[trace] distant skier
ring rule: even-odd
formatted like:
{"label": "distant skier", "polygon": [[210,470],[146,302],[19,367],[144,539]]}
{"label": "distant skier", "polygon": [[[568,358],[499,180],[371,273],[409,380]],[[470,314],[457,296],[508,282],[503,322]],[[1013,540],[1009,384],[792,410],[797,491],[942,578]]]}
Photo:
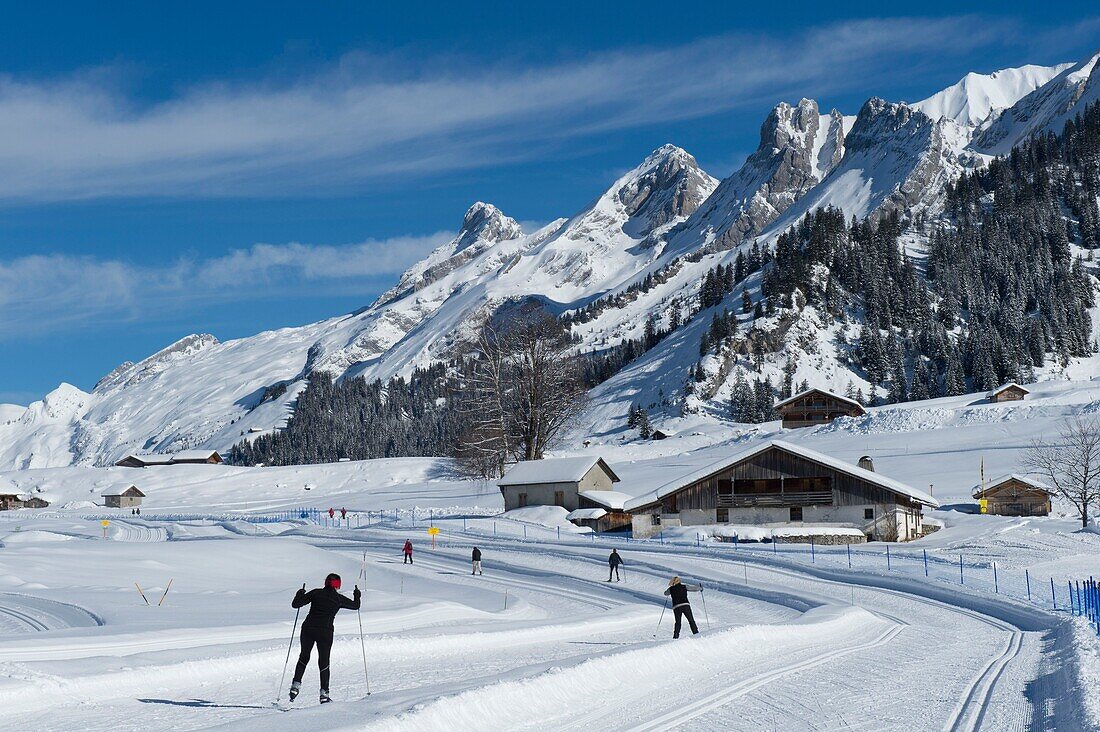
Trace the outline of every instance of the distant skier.
{"label": "distant skier", "polygon": [[404,560],[403,563],[412,564],[414,559],[412,557],[413,553],[413,546],[411,540],[407,539],[403,547]]}
{"label": "distant skier", "polygon": [[335,512],[334,508],[330,507],[328,511],[328,513],[330,520],[334,518],[335,514]]}
{"label": "distant skier", "polygon": [[675,621],[673,639],[678,638],[681,630],[681,618],[686,617],[693,634],[699,633],[687,596],[687,592],[703,592],[702,585],[683,584],[678,576],[674,576],[669,582],[669,586],[663,593],[671,597]]}
{"label": "distant skier", "polygon": [[608,582],[612,582],[612,577],[613,575],[616,581],[621,581],[619,574],[619,567],[624,564],[622,558],[614,548],[608,559],[609,567],[609,577]]}
{"label": "distant skier", "polygon": [[347,509],[342,507],[340,510],[341,518],[342,521],[345,521],[347,516]]}
{"label": "distant skier", "polygon": [[292,607],[299,608],[309,604],[310,609],[302,625],[300,639],[301,649],[288,699],[293,701],[299,693],[303,676],[309,661],[313,644],[317,645],[320,680],[320,703],[329,703],[330,653],[333,642],[333,619],[340,609],[359,610],[361,593],[358,587],[354,588],[353,599],[349,599],[338,592],[341,585],[341,577],[334,573],[327,576],[323,587],[307,591],[299,589],[292,602]]}
{"label": "distant skier", "polygon": [[481,564],[482,554],[479,548],[474,547],[472,551],[472,574],[483,575]]}

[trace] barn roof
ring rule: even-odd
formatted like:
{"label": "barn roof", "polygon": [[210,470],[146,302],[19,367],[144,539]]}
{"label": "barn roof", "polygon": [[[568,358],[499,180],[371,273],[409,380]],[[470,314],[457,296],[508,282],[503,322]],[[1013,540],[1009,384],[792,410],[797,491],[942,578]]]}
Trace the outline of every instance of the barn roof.
{"label": "barn roof", "polygon": [[580,496],[613,510],[622,510],[627,502],[632,499],[632,496],[626,493],[616,491],[596,490],[589,490],[579,492]]}
{"label": "barn roof", "polygon": [[125,490],[110,489],[101,494],[104,497],[111,497],[130,496],[145,497],[144,493],[134,485],[130,485]]}
{"label": "barn roof", "polygon": [[216,456],[220,458],[220,456],[216,450],[193,449],[181,451],[176,453],[171,456],[172,461],[176,462],[187,461],[203,461],[208,460]]}
{"label": "barn roof", "polygon": [[607,510],[600,508],[586,508],[584,509],[578,509],[571,512],[567,515],[567,519],[571,521],[580,520],[597,520],[607,515]]}
{"label": "barn roof", "polygon": [[812,388],[796,394],[775,404],[776,409],[780,408],[813,393],[819,393],[823,395],[836,400],[862,409],[864,407],[857,401],[820,388]]}
{"label": "barn roof", "polygon": [[519,462],[512,466],[502,478],[496,482],[499,486],[547,483],[571,483],[580,481],[594,466],[600,465],[603,471],[611,478],[612,482],[619,482],[619,478],[603,459],[597,456],[583,456],[581,457],[553,458]]}
{"label": "barn roof", "polygon": [[770,449],[775,448],[831,468],[837,471],[865,481],[897,494],[904,495],[919,503],[935,508],[940,505],[931,495],[901,482],[805,447],[781,440],[775,439],[762,442],[755,446],[713,462],[658,487],[652,491],[637,497],[627,503],[625,509],[632,510],[651,504],[725,468],[752,458]]}
{"label": "barn roof", "polygon": [[[1006,482],[1013,479],[1037,489],[1053,495],[1055,491],[1048,485],[1034,478],[1024,475],[1014,473],[1003,475],[990,481],[985,485],[984,490],[987,491],[992,490]],[[976,499],[982,498],[983,486],[979,484],[972,488],[972,497]]]}
{"label": "barn roof", "polygon": [[1004,384],[1003,384],[992,390],[987,393],[987,398],[992,397],[1006,390],[1014,387],[1021,390],[1025,395],[1031,392],[1016,382],[1009,382]]}

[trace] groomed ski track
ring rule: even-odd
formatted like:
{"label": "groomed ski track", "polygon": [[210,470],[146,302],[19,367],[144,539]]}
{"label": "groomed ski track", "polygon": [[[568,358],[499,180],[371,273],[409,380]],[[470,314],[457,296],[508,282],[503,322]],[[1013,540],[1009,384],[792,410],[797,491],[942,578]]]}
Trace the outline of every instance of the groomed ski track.
{"label": "groomed ski track", "polygon": [[[593,729],[980,730],[1080,729],[1063,620],[1007,601],[968,595],[951,588],[900,577],[873,577],[755,557],[738,561],[683,546],[620,546],[627,564],[623,583],[605,583],[607,547],[571,542],[521,542],[486,537],[476,542],[485,554],[485,576],[469,576],[470,537],[441,535],[435,552],[420,540],[413,565],[402,565],[398,548],[410,531],[374,529],[293,538],[357,560],[366,552],[367,591],[398,596],[409,592],[432,601],[399,617],[363,612],[373,695],[367,698],[354,614],[342,615],[333,654],[333,705],[316,706],[316,669],[311,666],[297,707],[287,714],[272,708],[291,623],[239,632],[211,628],[205,646],[192,636],[178,647],[155,637],[105,651],[103,637],[45,638],[40,655],[18,635],[0,639],[0,701],[6,708],[4,727],[33,729],[318,729]],[[658,627],[666,581],[673,573],[705,584],[709,630],[699,595],[691,598],[703,635],[671,642],[671,612]],[[59,674],[67,658],[86,658],[102,650],[106,661],[77,676]],[[345,575],[346,590],[357,581]]]}

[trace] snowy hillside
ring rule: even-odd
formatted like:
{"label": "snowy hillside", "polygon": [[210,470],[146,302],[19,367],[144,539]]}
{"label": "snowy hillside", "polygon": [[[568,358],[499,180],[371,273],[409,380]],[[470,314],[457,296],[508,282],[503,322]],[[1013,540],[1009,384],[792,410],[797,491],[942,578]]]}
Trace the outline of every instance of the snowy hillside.
{"label": "snowy hillside", "polygon": [[[895,211],[904,218],[939,213],[947,183],[989,161],[986,153],[1037,130],[1050,128],[1095,97],[1097,85],[1093,59],[1070,67],[1023,67],[967,77],[921,102],[909,105],[871,98],[855,116],[821,112],[813,100],[775,106],[762,126],[759,147],[738,170],[720,183],[703,171],[688,152],[669,144],[657,149],[580,211],[531,233],[489,203],[473,204],[454,239],[409,269],[392,289],[359,312],[223,343],[211,335],[189,335],[139,363],[119,365],[87,394],[65,385],[25,410],[9,406],[0,411],[0,466],[19,468],[109,464],[128,452],[166,452],[195,447],[225,450],[254,431],[265,432],[282,427],[312,372],[386,379],[459,354],[491,314],[512,303],[533,302],[553,314],[572,313],[630,288],[629,296],[573,324],[580,352],[601,352],[641,335],[647,319],[674,332],[655,348],[594,392],[594,403],[618,416],[633,399],[667,407],[667,417],[686,410],[714,411],[729,398],[729,374],[721,362],[702,360],[708,375],[704,390],[683,403],[676,401],[699,357],[699,340],[714,312],[696,313],[700,281],[717,264],[732,266],[759,242],[773,244],[779,234],[815,208],[831,205],[859,218]],[[781,353],[798,354],[797,379],[838,388],[867,386],[835,341],[853,337],[859,329],[818,308],[737,317],[772,350],[761,372],[778,375]],[[737,291],[760,303],[761,277],[752,274]],[[905,235],[914,255],[923,256],[929,242],[918,233]],[[653,281],[642,291],[636,287],[649,275]]]}

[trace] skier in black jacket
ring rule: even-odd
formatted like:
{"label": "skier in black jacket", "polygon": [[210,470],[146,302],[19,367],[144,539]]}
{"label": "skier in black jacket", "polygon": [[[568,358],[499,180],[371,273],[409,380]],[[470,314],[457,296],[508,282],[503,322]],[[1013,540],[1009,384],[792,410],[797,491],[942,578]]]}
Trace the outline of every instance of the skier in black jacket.
{"label": "skier in black jacket", "polygon": [[472,551],[472,575],[476,574],[480,575],[483,574],[481,565],[482,553],[478,547],[474,547]]}
{"label": "skier in black jacket", "polygon": [[671,596],[675,622],[673,639],[678,638],[680,633],[682,618],[686,617],[693,634],[699,633],[687,596],[687,592],[702,592],[704,588],[700,585],[682,583],[678,576],[674,576],[669,582],[669,586],[663,594]]}
{"label": "skier in black jacket", "polygon": [[359,610],[361,593],[356,585],[351,601],[339,593],[341,577],[333,573],[326,577],[324,587],[307,591],[299,589],[292,602],[292,607],[299,608],[309,604],[310,609],[302,625],[300,639],[301,649],[288,699],[293,701],[299,693],[302,679],[311,654],[312,646],[317,644],[320,679],[320,700],[321,704],[329,702],[330,653],[333,642],[333,619],[340,609]]}
{"label": "skier in black jacket", "polygon": [[619,573],[619,567],[624,564],[624,563],[616,549],[613,550],[608,560],[610,570],[608,582],[612,582],[612,577],[613,575],[618,582],[620,580]]}

